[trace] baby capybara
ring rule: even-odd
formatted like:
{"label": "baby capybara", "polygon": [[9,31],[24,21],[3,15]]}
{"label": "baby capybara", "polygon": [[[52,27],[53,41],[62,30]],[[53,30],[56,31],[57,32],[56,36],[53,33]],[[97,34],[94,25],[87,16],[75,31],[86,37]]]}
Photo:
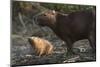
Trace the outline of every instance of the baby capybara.
{"label": "baby capybara", "polygon": [[90,45],[93,49],[94,52],[96,49],[96,23],[95,16],[96,18],[95,14],[96,16],[95,12],[94,14],[92,10],[88,11],[82,11],[74,12],[67,14],[60,13],[55,11],[49,10],[48,11],[42,14],[37,17],[37,24],[41,26],[47,26],[51,28],[58,37],[62,39],[62,40],[66,42],[66,45],[68,49],[68,52],[72,52],[73,53],[72,49],[73,45],[73,43],[79,40],[84,39],[88,39],[90,43]]}
{"label": "baby capybara", "polygon": [[35,51],[38,56],[49,55],[53,53],[53,49],[54,47],[53,46],[49,41],[42,38],[36,37],[31,37],[30,36],[29,41],[33,48],[34,46],[35,50]]}

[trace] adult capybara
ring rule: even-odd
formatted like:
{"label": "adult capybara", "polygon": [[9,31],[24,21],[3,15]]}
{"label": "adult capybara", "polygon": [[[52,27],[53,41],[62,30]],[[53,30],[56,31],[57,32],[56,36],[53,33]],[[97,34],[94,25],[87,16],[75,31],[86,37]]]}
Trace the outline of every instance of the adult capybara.
{"label": "adult capybara", "polygon": [[65,41],[68,48],[68,52],[72,52],[73,43],[79,40],[84,39],[88,39],[90,43],[90,45],[93,49],[95,52],[96,48],[96,23],[95,16],[96,18],[95,14],[96,15],[92,10],[88,11],[82,11],[74,12],[67,14],[60,13],[55,11],[49,10],[48,11],[42,14],[37,17],[37,21],[38,25],[43,26],[47,26],[51,28],[59,38],[60,38],[64,41]]}
{"label": "adult capybara", "polygon": [[30,37],[29,40],[30,43],[35,49],[36,54],[40,56],[47,55],[49,55],[53,53],[53,49],[54,47],[53,46],[49,41],[42,38],[36,37]]}

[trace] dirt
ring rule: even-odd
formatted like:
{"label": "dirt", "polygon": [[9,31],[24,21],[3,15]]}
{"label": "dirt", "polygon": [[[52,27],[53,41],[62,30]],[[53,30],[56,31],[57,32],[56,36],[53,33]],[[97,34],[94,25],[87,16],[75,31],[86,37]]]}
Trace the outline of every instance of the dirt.
{"label": "dirt", "polygon": [[[28,34],[24,34],[24,36],[21,35],[23,34],[18,34],[18,33],[23,33],[19,31],[19,32],[17,30],[17,33],[15,32],[15,34],[12,34],[11,39],[12,37],[11,53],[11,64],[14,65],[34,65],[47,64],[51,64],[66,63],[80,62],[95,61],[95,56],[92,52],[91,54],[91,47],[89,45],[89,41],[86,39],[78,41],[74,43],[73,51],[77,53],[79,55],[73,55],[67,56],[67,48],[68,47],[62,46],[66,44],[52,32],[52,30],[46,27],[43,28],[44,32],[36,25],[33,26],[33,27],[29,25],[27,25],[28,30],[29,28],[28,32],[29,32]],[[35,54],[34,50],[30,44],[29,43],[27,37],[33,34],[35,35],[37,33],[41,33],[44,34],[40,36],[44,36],[41,38],[44,38],[51,42],[54,45],[55,49],[52,55],[40,57]],[[30,28],[32,27],[33,29],[33,33],[32,30]],[[16,28],[12,28],[14,29],[16,30]],[[38,36],[40,34],[36,35]]]}

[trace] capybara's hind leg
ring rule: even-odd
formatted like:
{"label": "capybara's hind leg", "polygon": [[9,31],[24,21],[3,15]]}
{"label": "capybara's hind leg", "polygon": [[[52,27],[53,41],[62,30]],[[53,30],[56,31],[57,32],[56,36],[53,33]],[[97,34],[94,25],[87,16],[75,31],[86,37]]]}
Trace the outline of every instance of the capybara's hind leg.
{"label": "capybara's hind leg", "polygon": [[94,53],[95,51],[96,53],[96,39],[95,32],[91,32],[90,36],[89,37],[90,46],[92,47]]}

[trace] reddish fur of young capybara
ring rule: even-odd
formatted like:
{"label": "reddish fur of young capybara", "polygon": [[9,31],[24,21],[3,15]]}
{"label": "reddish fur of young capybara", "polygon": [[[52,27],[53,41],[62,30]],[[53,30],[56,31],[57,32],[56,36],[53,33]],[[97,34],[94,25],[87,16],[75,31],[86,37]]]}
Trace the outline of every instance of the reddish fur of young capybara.
{"label": "reddish fur of young capybara", "polygon": [[37,17],[37,21],[38,25],[43,26],[47,26],[51,28],[58,37],[62,39],[62,40],[66,42],[66,45],[68,49],[68,52],[72,52],[73,43],[79,40],[84,39],[88,39],[90,43],[90,45],[93,49],[94,52],[96,49],[96,18],[95,14],[96,15],[94,11],[90,10],[91,11],[83,11],[73,12],[68,14],[58,13],[60,12],[55,12],[51,10],[50,10],[46,12]]}
{"label": "reddish fur of young capybara", "polygon": [[30,43],[35,49],[36,54],[40,56],[47,55],[49,55],[53,53],[53,49],[54,47],[53,46],[49,41],[42,38],[36,37],[30,37],[29,40]]}

